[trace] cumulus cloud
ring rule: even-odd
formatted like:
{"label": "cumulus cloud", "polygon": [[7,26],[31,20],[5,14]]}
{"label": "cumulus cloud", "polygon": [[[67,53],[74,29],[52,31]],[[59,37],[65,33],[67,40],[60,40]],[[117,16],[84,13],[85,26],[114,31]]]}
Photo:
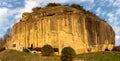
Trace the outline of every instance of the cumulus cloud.
{"label": "cumulus cloud", "polygon": [[118,18],[112,13],[109,13],[107,14],[109,23],[113,23],[117,22]]}
{"label": "cumulus cloud", "polygon": [[[31,9],[37,6],[39,6],[43,7],[49,3],[65,3],[70,2],[74,3],[72,2],[77,3],[85,2],[94,3],[94,0],[25,0],[24,3],[25,1],[24,7],[20,8],[20,9],[17,15],[15,15],[15,19],[19,19],[21,17],[22,13],[27,12],[31,12],[33,10]],[[88,6],[90,6],[89,4]]]}
{"label": "cumulus cloud", "polygon": [[120,36],[116,36],[116,38],[115,36],[116,40],[120,41]]}
{"label": "cumulus cloud", "polygon": [[0,26],[3,25],[4,22],[8,20],[7,18],[8,16],[7,12],[8,14],[9,9],[5,8],[0,8]]}
{"label": "cumulus cloud", "polygon": [[116,40],[115,44],[117,45],[115,46],[120,46],[120,36],[116,36],[115,38]]}
{"label": "cumulus cloud", "polygon": [[120,8],[118,8],[117,10],[116,8],[116,13],[114,14],[119,15],[120,15]]}
{"label": "cumulus cloud", "polygon": [[[120,26],[113,26],[114,31],[115,29],[116,34],[119,33],[120,33]],[[120,24],[120,23],[119,22],[119,24]]]}
{"label": "cumulus cloud", "polygon": [[113,4],[113,6],[120,7],[119,4],[120,6],[120,0],[116,0]]}
{"label": "cumulus cloud", "polygon": [[101,13],[101,8],[99,6],[96,10],[97,15],[99,16]]}
{"label": "cumulus cloud", "polygon": [[[119,9],[120,5],[119,7],[120,3],[120,0],[4,0],[0,0],[0,26],[0,30],[5,31],[9,26],[4,25],[6,24],[14,24],[14,22],[18,22],[21,17],[22,13],[27,12],[31,12],[33,7],[39,6],[44,7],[46,4],[51,3],[58,3],[65,4],[63,3],[69,4],[74,3],[81,4],[81,2],[84,7],[85,8],[89,10],[90,10],[96,6],[98,5],[97,9],[94,11],[96,12],[98,16],[104,16],[108,17],[104,19],[107,19],[108,23],[111,24],[116,33],[117,36],[116,37],[117,43],[118,41],[120,45],[120,41],[117,40],[120,40],[120,36],[118,35],[120,31],[120,24],[119,26],[120,22],[118,16],[120,16],[119,13],[120,15],[120,7]],[[115,11],[108,12],[104,10],[103,10],[102,6],[116,7],[118,7],[113,10]],[[24,4],[20,7],[14,8],[15,9],[10,9],[10,7],[13,7],[12,3],[15,2],[17,2],[14,4]],[[13,19],[11,20],[9,20],[9,17],[13,17]],[[94,3],[97,1],[98,1],[99,4]],[[1,7],[2,6],[4,6],[4,8]],[[0,32],[0,36],[2,35]],[[12,21],[15,20],[17,21]],[[13,25],[9,25],[11,26]],[[24,2],[21,2],[22,1]]]}
{"label": "cumulus cloud", "polygon": [[106,15],[106,11],[102,10],[102,8],[100,7],[98,7],[95,12],[96,12],[96,15],[101,16],[99,15],[104,16]]}

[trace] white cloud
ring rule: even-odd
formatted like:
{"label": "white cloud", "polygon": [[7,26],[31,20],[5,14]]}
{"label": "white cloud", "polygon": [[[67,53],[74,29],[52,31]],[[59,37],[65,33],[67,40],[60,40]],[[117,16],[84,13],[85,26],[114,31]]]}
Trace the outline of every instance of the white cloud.
{"label": "white cloud", "polygon": [[112,5],[113,5],[114,1],[115,0],[108,0],[108,3],[109,1],[108,7]]}
{"label": "white cloud", "polygon": [[118,17],[113,14],[113,13],[109,13],[107,14],[109,23],[112,23],[117,22],[118,18]]}
{"label": "white cloud", "polygon": [[[7,27],[2,24],[4,24],[8,22],[9,24],[8,17],[14,15],[15,15],[14,18],[14,20],[20,21],[18,20],[20,19],[23,12],[30,12],[33,10],[31,9],[37,6],[42,6],[43,7],[48,3],[66,3],[70,2],[71,3],[77,3],[78,4],[86,2],[88,3],[84,5],[88,7],[85,8],[90,9],[95,6],[94,0],[24,0],[24,4],[25,3],[23,7],[20,7],[15,9],[1,8],[0,9],[0,28],[1,26],[0,30],[4,30],[5,31]],[[101,9],[103,8],[98,7],[96,10],[97,15],[103,15],[101,16],[107,15],[109,23],[112,25],[114,30],[115,30],[115,31],[117,35],[120,31],[120,26],[116,26],[119,24],[120,24],[120,21],[118,21],[118,16],[116,16],[120,14],[120,8],[118,9],[113,10],[116,12],[113,12],[113,11],[107,14],[106,13],[106,12]],[[120,0],[116,0],[115,3],[113,0],[109,0],[109,1],[108,5],[111,6],[112,5],[116,7],[120,7],[119,4],[120,6]],[[116,40],[118,41],[116,41],[117,45],[120,44],[120,36],[116,36]],[[7,4],[9,3],[4,2],[5,3],[3,4],[0,0],[0,5],[7,5],[10,7],[11,7],[13,6],[9,4],[9,5]],[[105,0],[101,0],[104,1],[104,2],[106,6],[106,1]],[[19,2],[17,3],[19,4],[21,3]],[[17,2],[17,0],[14,0],[15,1]],[[104,3],[102,2],[101,2],[102,4]],[[12,0],[10,0],[12,1],[14,1]],[[3,27],[5,28],[2,28]]]}
{"label": "white cloud", "polygon": [[5,8],[0,8],[0,26],[3,25],[4,22],[8,20],[8,19],[7,16],[8,18],[8,13],[9,9]]}
{"label": "white cloud", "polygon": [[117,9],[116,10],[116,15],[120,15],[120,8],[119,8]]}
{"label": "white cloud", "polygon": [[33,10],[31,9],[37,6],[42,6],[43,7],[49,3],[60,3],[73,2],[75,3],[86,2],[94,3],[94,0],[26,0],[24,1],[25,3],[24,7],[20,8],[18,13],[15,17],[15,19],[19,19],[21,17],[22,13],[27,12],[31,12]]}
{"label": "white cloud", "polygon": [[106,14],[106,12],[101,9],[103,8],[99,7],[96,9],[96,15],[101,16],[99,15],[105,16]]}
{"label": "white cloud", "polygon": [[13,7],[9,2],[5,1],[1,2],[0,3],[1,8],[2,7],[6,6],[4,7],[9,7],[9,8]]}
{"label": "white cloud", "polygon": [[120,36],[116,36],[115,39],[118,41],[120,41]]}
{"label": "white cloud", "polygon": [[69,0],[69,1],[77,3],[85,2],[94,3],[94,0]]}
{"label": "white cloud", "polygon": [[113,6],[118,7],[120,7],[120,0],[116,0],[113,4]]}
{"label": "white cloud", "polygon": [[116,41],[115,42],[116,46],[120,46],[120,36],[116,36],[115,39]]}
{"label": "white cloud", "polygon": [[116,34],[119,33],[120,33],[120,26],[113,26],[114,31],[115,29]]}
{"label": "white cloud", "polygon": [[99,6],[96,10],[97,15],[99,16],[101,13],[101,8]]}
{"label": "white cloud", "polygon": [[118,33],[119,35],[120,29],[120,25],[119,27],[120,21],[119,22],[118,18],[115,14],[111,13],[109,13],[107,14],[108,18],[108,23],[111,24],[117,36]]}

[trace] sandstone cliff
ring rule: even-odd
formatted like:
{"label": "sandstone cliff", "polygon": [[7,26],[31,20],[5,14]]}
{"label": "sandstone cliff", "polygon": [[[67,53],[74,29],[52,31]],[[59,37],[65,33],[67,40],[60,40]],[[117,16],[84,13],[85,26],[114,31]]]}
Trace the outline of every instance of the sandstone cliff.
{"label": "sandstone cliff", "polygon": [[76,52],[77,53],[85,53],[90,51],[91,52],[99,51],[103,51],[106,49],[110,50],[114,47],[115,39],[115,34],[111,26],[109,25],[104,21],[96,16],[90,14],[86,14],[84,13],[80,10],[66,6],[56,6],[58,7],[53,7],[43,8],[35,10],[31,13],[23,13],[22,17],[19,23],[14,24],[13,28],[12,29],[12,36],[11,41],[8,42],[9,46],[7,48],[19,50],[23,48],[27,48],[33,46],[34,48],[38,47],[42,47],[43,45],[48,44],[55,48],[58,48],[60,53],[61,51],[61,49],[67,46],[69,46],[73,48]]}

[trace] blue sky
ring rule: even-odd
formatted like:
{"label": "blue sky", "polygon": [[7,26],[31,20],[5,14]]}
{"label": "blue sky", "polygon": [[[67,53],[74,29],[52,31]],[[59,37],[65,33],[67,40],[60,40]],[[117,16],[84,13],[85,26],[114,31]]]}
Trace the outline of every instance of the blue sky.
{"label": "blue sky", "polygon": [[120,45],[120,19],[119,21],[120,17],[120,0],[0,0],[0,37],[2,37],[8,28],[10,28],[15,24],[13,23],[19,22],[20,17],[21,19],[21,14],[24,12],[31,12],[31,9],[37,6],[39,6],[43,7],[48,3],[52,3],[56,2],[54,3],[69,4],[75,3],[79,4],[84,7],[84,8],[93,12],[98,16],[103,19],[108,23],[111,25],[114,30],[116,34],[115,36],[116,44],[116,45]]}

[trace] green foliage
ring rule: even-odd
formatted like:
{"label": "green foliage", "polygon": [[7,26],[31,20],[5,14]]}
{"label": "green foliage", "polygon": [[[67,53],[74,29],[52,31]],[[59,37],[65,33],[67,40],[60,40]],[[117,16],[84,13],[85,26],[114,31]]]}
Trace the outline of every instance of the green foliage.
{"label": "green foliage", "polygon": [[63,47],[61,54],[62,54],[61,57],[61,61],[73,61],[73,57],[74,58],[76,54],[74,50],[75,49],[73,49],[70,47],[65,47],[64,49]]}
{"label": "green foliage", "polygon": [[69,6],[69,4],[65,4],[64,6]]}
{"label": "green foliage", "polygon": [[31,10],[34,11],[34,12],[41,9],[41,7],[36,7]]}
{"label": "green foliage", "polygon": [[37,47],[35,48],[34,49],[34,50],[39,51],[41,51],[41,48]]}
{"label": "green foliage", "polygon": [[72,4],[71,7],[78,9],[84,10],[83,7],[78,4]]}
{"label": "green foliage", "polygon": [[109,51],[105,52],[96,52],[90,53],[80,54],[76,56],[77,58],[84,59],[86,61],[120,61],[120,52],[114,52],[116,51],[112,52],[114,51]]}
{"label": "green foliage", "polygon": [[28,49],[23,49],[23,53],[24,52],[30,53],[30,50]]}
{"label": "green foliage", "polygon": [[52,46],[48,45],[44,45],[41,49],[41,52],[43,56],[52,56],[54,53],[54,48],[53,50]]}
{"label": "green foliage", "polygon": [[48,7],[50,7],[61,6],[61,4],[57,3],[49,3],[45,6]]}
{"label": "green foliage", "polygon": [[55,56],[47,57],[42,56],[39,54],[28,53],[14,50],[7,50],[9,49],[5,50],[1,52],[0,53],[0,60],[3,61],[60,61],[59,56]]}
{"label": "green foliage", "polygon": [[81,10],[86,14],[90,14],[95,15],[94,13],[89,11],[89,10],[84,9],[82,5],[81,7],[79,4],[72,4],[71,7]]}

